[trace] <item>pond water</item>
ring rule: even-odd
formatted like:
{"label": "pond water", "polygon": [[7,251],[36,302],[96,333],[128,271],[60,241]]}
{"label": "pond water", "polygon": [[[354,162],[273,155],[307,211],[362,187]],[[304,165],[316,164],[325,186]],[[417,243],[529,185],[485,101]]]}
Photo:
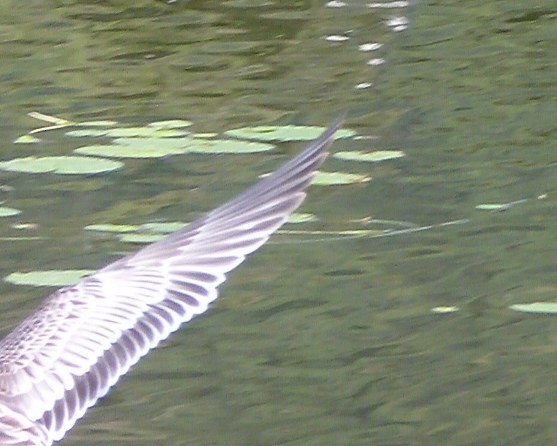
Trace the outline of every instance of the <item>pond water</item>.
{"label": "pond water", "polygon": [[[195,132],[222,132],[242,126],[286,124],[324,125],[346,110],[346,125],[367,138],[339,140],[331,150],[403,150],[406,157],[372,164],[329,158],[323,169],[367,175],[371,181],[342,186],[312,187],[301,211],[315,213],[320,221],[287,228],[322,234],[280,234],[231,275],[211,311],[186,326],[134,368],[60,443],[66,445],[328,445],[505,444],[548,445],[557,437],[554,402],[557,398],[557,316],[517,313],[508,308],[512,304],[557,300],[555,257],[557,245],[555,194],[557,178],[556,134],[557,10],[553,2],[458,2],[453,0],[385,3],[304,1],[230,1],[47,2],[32,1],[0,4],[1,53],[0,160],[27,156],[68,155],[79,146],[99,143],[96,138],[72,138],[62,129],[39,132],[38,144],[15,144],[16,138],[46,124],[27,115],[34,111],[74,121],[113,120],[124,126],[141,126],[157,120],[188,119]],[[98,267],[138,247],[86,232],[84,226],[97,223],[141,224],[157,221],[186,221],[222,202],[295,153],[304,143],[281,143],[275,151],[243,155],[180,155],[156,159],[126,159],[122,170],[90,176],[0,172],[2,204],[22,210],[19,216],[0,218],[2,276],[17,271]],[[1,285],[0,324],[5,334],[53,289]],[[502,212],[477,209],[478,205],[516,203]],[[337,235],[346,230],[369,230],[367,236],[350,238]],[[385,234],[374,231],[425,228]],[[445,313],[431,311],[441,306],[452,311]]]}

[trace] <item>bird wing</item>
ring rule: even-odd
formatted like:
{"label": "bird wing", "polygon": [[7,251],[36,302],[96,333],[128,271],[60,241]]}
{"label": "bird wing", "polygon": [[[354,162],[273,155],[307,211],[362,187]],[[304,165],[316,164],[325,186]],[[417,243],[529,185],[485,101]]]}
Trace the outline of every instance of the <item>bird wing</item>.
{"label": "bird wing", "polygon": [[[62,437],[86,411],[101,397],[145,354],[191,318],[206,311],[210,303],[217,298],[217,288],[225,279],[228,272],[238,266],[248,254],[259,248],[301,203],[315,171],[322,163],[343,119],[337,119],[320,137],[273,173],[239,195],[177,232],[107,266],[73,286],[62,288],[51,295],[26,319],[0,343],[0,404],[4,409],[35,423],[46,433],[49,440],[30,444],[48,445]],[[0,407],[0,427],[2,423],[2,411]]]}

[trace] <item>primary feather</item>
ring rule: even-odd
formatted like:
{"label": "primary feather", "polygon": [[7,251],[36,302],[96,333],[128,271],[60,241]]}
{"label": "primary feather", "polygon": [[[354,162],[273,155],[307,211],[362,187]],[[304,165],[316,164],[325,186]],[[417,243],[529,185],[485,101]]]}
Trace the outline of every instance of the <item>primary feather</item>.
{"label": "primary feather", "polygon": [[207,310],[209,304],[217,298],[217,288],[226,278],[226,274],[241,263],[248,254],[259,248],[301,203],[315,171],[321,164],[342,120],[338,118],[320,137],[272,174],[234,198],[179,231],[107,266],[76,284],[54,292],[26,319],[0,342],[0,446],[48,446],[61,439],[70,428],[145,354],[191,318]]}

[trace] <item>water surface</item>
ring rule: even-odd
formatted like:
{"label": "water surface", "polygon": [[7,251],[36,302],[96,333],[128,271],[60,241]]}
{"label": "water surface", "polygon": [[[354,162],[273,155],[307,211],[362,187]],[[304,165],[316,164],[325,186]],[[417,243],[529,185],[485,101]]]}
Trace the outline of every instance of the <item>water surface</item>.
{"label": "water surface", "polygon": [[[45,134],[41,145],[13,145],[12,140],[41,124],[26,115],[33,110],[75,120],[109,119],[140,125],[160,119],[191,119],[197,131],[220,132],[243,125],[286,123],[322,125],[346,109],[348,126],[378,139],[338,142],[333,149],[401,149],[407,157],[374,165],[328,160],[326,168],[370,175],[372,182],[334,188],[312,188],[303,209],[322,218],[310,228],[335,231],[363,226],[353,221],[368,217],[426,225],[467,218],[469,223],[398,236],[292,244],[283,235],[250,258],[222,288],[222,297],[208,314],[195,320],[136,367],[65,439],[64,445],[282,445],[551,444],[556,435],[554,419],[557,319],[511,312],[509,304],[555,299],[555,137],[556,11],[552,2],[486,2],[426,1],[403,8],[368,8],[364,2],[348,2],[345,8],[326,8],[323,2],[149,2],[98,4],[79,2],[48,3],[31,1],[0,6],[3,63],[0,68],[2,160],[35,154],[66,155],[80,144],[60,131]],[[160,220],[188,220],[218,204],[299,149],[300,145],[287,143],[272,153],[236,157],[183,155],[162,160],[127,161],[125,170],[96,177],[65,177],[0,173],[0,182],[14,190],[2,192],[5,205],[22,209],[21,216],[0,221],[0,237],[35,236],[41,240],[3,241],[0,268],[4,276],[13,271],[55,268],[97,268],[135,247],[88,235],[82,228],[89,223],[141,223]],[[2,286],[0,323],[7,331],[51,290]],[[525,198],[526,202],[497,213],[475,210],[477,204],[504,203]],[[407,17],[408,29],[395,31],[392,17]],[[437,306],[454,306],[460,310],[447,315],[430,312]],[[36,223],[36,229],[14,230],[14,222]],[[378,50],[362,51],[361,44],[382,43]],[[341,42],[325,39],[331,35],[349,37]]]}

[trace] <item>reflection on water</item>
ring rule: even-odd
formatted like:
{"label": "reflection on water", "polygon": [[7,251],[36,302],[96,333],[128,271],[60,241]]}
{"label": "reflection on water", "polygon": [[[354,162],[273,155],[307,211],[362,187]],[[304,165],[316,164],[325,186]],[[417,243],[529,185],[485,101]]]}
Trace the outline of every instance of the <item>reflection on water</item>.
{"label": "reflection on water", "polygon": [[[349,110],[348,126],[375,138],[337,142],[333,150],[403,150],[407,157],[375,164],[329,159],[325,168],[369,175],[371,182],[339,187],[313,188],[303,210],[320,216],[313,230],[349,230],[354,221],[393,220],[422,226],[469,218],[469,223],[383,238],[361,238],[309,243],[277,243],[263,248],[230,278],[212,312],[189,325],[141,363],[62,443],[69,445],[233,445],[550,444],[557,434],[553,417],[557,320],[514,313],[507,306],[517,303],[555,300],[554,123],[555,33],[553,5],[479,2],[431,4],[418,3],[402,8],[368,8],[364,2],[347,2],[343,8],[325,8],[321,2],[191,2],[96,4],[70,2],[56,8],[45,2],[1,6],[3,63],[0,67],[2,158],[69,154],[78,143],[54,131],[39,145],[10,144],[37,124],[26,115],[34,110],[75,120],[111,119],[138,125],[161,119],[191,119],[197,131],[218,132],[246,125],[285,123],[324,125],[341,110]],[[86,178],[0,173],[3,205],[22,209],[22,215],[1,220],[0,237],[37,236],[38,240],[2,242],[1,274],[19,270],[99,267],[131,247],[83,232],[86,224],[186,220],[227,198],[300,146],[288,143],[273,153],[238,157],[185,155],[159,160],[131,160],[121,172]],[[3,286],[0,321],[6,331],[49,291]],[[503,212],[485,212],[476,205],[514,202],[529,198]],[[15,221],[35,225],[23,231],[10,228]],[[430,309],[455,306],[459,311],[437,314]],[[405,17],[407,29],[393,29]]]}

